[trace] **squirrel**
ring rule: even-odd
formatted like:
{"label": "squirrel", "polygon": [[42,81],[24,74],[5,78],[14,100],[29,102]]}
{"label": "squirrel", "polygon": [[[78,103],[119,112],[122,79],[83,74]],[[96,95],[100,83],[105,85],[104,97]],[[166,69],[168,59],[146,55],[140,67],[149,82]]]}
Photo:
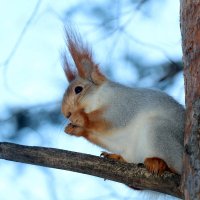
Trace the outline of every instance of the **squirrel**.
{"label": "squirrel", "polygon": [[93,60],[92,55],[92,51],[77,32],[66,30],[66,39],[67,47],[75,65],[73,69],[68,57],[65,52],[62,57],[64,71],[68,81],[69,85],[63,96],[62,107],[62,112],[65,117],[69,119],[70,123],[66,126],[65,131],[67,134],[79,137],[81,136],[85,138],[89,141],[113,153],[102,152],[101,156],[129,163],[143,163],[149,172],[160,174],[167,170],[180,175],[182,171],[183,135],[184,131],[185,111],[184,107],[181,105],[170,96],[163,92],[158,90],[143,88],[130,88],[114,82],[110,80],[100,71],[99,67]]}

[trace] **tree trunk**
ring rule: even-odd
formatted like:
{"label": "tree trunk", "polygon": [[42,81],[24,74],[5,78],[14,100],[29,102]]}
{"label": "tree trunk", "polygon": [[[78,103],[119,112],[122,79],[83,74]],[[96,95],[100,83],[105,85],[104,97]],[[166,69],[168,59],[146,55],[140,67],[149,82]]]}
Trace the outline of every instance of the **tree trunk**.
{"label": "tree trunk", "polygon": [[183,55],[184,69],[185,87],[186,97],[186,115],[185,138],[184,166],[183,175],[182,186],[184,189],[184,195],[186,200],[195,200],[200,199],[200,0],[181,0],[181,7],[180,11],[182,42]]}

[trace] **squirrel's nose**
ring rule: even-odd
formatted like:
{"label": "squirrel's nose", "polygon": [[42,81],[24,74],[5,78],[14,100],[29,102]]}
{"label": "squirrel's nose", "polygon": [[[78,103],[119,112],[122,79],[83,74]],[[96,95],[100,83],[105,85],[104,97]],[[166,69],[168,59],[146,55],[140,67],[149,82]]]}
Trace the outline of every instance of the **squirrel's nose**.
{"label": "squirrel's nose", "polygon": [[69,113],[65,116],[68,118],[71,116],[71,112],[67,112]]}

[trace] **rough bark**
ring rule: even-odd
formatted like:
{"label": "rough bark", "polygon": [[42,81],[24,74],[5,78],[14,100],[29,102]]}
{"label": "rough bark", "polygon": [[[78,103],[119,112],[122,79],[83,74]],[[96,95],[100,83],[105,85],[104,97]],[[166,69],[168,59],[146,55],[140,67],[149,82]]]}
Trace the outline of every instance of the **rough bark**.
{"label": "rough bark", "polygon": [[152,190],[164,193],[175,196],[181,198],[182,194],[179,189],[180,180],[180,176],[172,173],[166,172],[162,175],[154,175],[148,172],[143,166],[139,166],[135,164],[130,164],[116,161],[86,154],[79,153],[57,149],[51,148],[37,147],[33,147],[2,142],[0,145],[0,159],[2,159],[42,166],[60,169],[72,171],[91,175],[123,183],[131,187]]}
{"label": "rough bark", "polygon": [[185,136],[185,147],[184,162],[183,179],[182,184],[184,188],[184,195],[186,200],[195,200],[200,199],[200,0],[181,0],[181,8],[180,12],[181,16],[181,23],[182,45],[183,52],[184,72],[185,83],[186,101],[186,111],[187,115],[186,119]]}

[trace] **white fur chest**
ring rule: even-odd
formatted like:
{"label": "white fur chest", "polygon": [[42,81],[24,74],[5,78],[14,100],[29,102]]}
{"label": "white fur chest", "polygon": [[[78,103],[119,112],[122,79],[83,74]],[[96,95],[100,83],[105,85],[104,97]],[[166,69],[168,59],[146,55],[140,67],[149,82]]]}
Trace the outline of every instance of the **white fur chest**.
{"label": "white fur chest", "polygon": [[126,161],[130,162],[139,163],[143,163],[145,158],[149,157],[153,157],[156,156],[156,152],[154,148],[154,143],[153,143],[155,135],[153,128],[151,124],[153,123],[152,120],[154,119],[154,115],[158,114],[154,112],[150,112],[148,113],[144,113],[140,114],[126,126],[126,127],[115,130],[113,129],[111,134],[102,136],[99,138],[108,150],[112,152],[113,153],[120,154]]}
{"label": "white fur chest", "polygon": [[86,102],[85,112],[88,113],[93,111],[104,106],[108,103],[109,95],[109,93],[104,85],[100,86],[94,93],[95,94],[90,95],[90,97],[85,99],[84,101]]}

